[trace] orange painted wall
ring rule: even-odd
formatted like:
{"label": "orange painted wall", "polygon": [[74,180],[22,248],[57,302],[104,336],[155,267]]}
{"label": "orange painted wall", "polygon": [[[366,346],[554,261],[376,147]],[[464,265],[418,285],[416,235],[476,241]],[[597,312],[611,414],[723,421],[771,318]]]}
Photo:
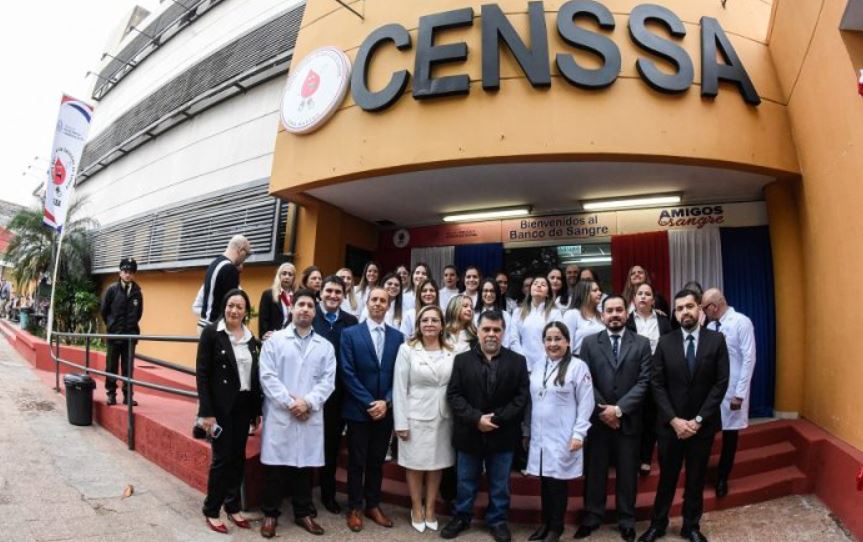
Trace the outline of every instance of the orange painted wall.
{"label": "orange painted wall", "polygon": [[377,249],[378,233],[374,225],[347,214],[333,206],[311,198],[303,198],[303,203],[299,208],[299,217],[297,229],[297,242],[295,263],[299,274],[306,266],[313,264],[319,266],[325,276],[334,273],[344,265],[347,244],[373,252]]}
{"label": "orange painted wall", "polygon": [[[466,62],[440,66],[435,76],[466,72],[471,78],[471,95],[424,101],[414,100],[409,91],[390,108],[374,114],[363,111],[348,96],[337,113],[318,131],[302,137],[279,130],[270,191],[293,200],[312,187],[389,172],[425,169],[448,165],[500,161],[536,161],[586,159],[637,159],[710,164],[752,170],[798,173],[798,167],[780,85],[766,42],[771,14],[770,5],[760,0],[736,0],[723,9],[718,1],[667,0],[660,2],[681,17],[688,32],[681,44],[689,52],[696,70],[694,85],[684,95],[667,95],[652,90],[636,73],[635,60],[644,55],[632,43],[627,26],[630,10],[641,1],[617,0],[603,2],[615,14],[616,28],[610,35],[622,52],[622,67],[619,79],[609,88],[597,91],[579,90],[561,79],[553,65],[551,89],[532,89],[509,52],[502,53],[501,90],[489,93],[481,89],[480,9],[483,1],[367,0],[362,3],[364,21],[329,0],[309,0],[294,55],[297,60],[324,44],[342,48],[353,59],[361,43],[373,30],[387,23],[401,23],[411,32],[415,48],[419,16],[472,5],[476,13],[472,28],[445,31],[438,39],[439,44],[466,40],[470,51]],[[700,97],[700,16],[716,16],[733,43],[764,102],[757,108],[745,104],[735,86],[723,84],[715,101]],[[371,88],[381,88],[394,69],[414,70],[415,49],[401,52],[384,45],[375,58],[369,74]],[[580,62],[590,63],[595,59],[564,44],[556,32],[556,12],[564,1],[545,1],[550,57],[559,52],[573,53]],[[503,0],[498,2],[522,36],[527,36],[527,0]]]}
{"label": "orange painted wall", "polygon": [[770,48],[783,89],[802,175],[801,187],[796,202],[799,209],[804,267],[799,272],[799,289],[790,295],[805,295],[805,312],[797,316],[805,321],[805,373],[803,377],[803,415],[859,449],[863,449],[863,423],[859,420],[863,407],[863,350],[857,348],[855,339],[859,334],[857,302],[863,295],[859,272],[863,264],[861,248],[863,229],[858,219],[863,198],[860,174],[863,168],[863,99],[857,92],[858,69],[863,68],[862,40],[857,34],[840,32],[839,25],[847,0],[776,0],[774,22],[770,37]]}

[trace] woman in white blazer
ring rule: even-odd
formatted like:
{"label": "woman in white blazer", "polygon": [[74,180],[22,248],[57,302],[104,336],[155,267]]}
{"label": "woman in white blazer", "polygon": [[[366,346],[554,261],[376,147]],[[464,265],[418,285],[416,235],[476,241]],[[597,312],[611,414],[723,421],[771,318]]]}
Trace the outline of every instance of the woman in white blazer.
{"label": "woman in white blazer", "polygon": [[542,336],[543,330],[548,323],[554,321],[563,321],[563,316],[554,304],[548,279],[544,276],[535,276],[530,286],[530,293],[522,303],[521,307],[512,316],[512,326],[528,364],[528,371],[533,371],[536,365],[542,362],[545,358],[545,352]]}
{"label": "woman in white blazer", "polygon": [[[455,453],[451,443],[452,421],[446,397],[446,390],[450,379],[455,354],[445,338],[442,312],[436,303],[421,308],[417,318],[418,328],[409,341],[401,346],[396,360],[393,385],[393,405],[394,429],[400,441],[399,445],[398,464],[404,467],[411,498],[411,524],[420,533],[426,529],[437,530],[438,524],[435,512],[435,504],[442,476],[442,470],[454,465]],[[425,480],[425,496],[422,488]]]}
{"label": "woman in white blazer", "polygon": [[569,335],[567,327],[561,322],[553,321],[546,325],[542,334],[546,359],[530,374],[531,407],[526,423],[530,428],[527,473],[540,478],[541,492],[541,507],[543,523],[528,539],[557,542],[563,532],[568,496],[568,480],[580,477],[583,473],[583,443],[591,424],[590,418],[595,406],[592,381],[587,365],[577,357],[573,357],[569,348]]}

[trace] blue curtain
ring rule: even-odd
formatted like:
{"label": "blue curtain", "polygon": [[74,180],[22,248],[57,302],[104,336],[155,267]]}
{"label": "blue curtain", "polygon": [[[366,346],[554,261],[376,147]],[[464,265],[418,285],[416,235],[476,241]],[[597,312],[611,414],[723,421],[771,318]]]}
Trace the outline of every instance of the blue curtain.
{"label": "blue curtain", "polygon": [[503,245],[499,243],[488,243],[490,244],[460,245],[455,247],[454,264],[458,267],[459,273],[463,274],[466,267],[470,265],[477,266],[481,271],[481,277],[489,276],[503,268]]}
{"label": "blue curtain", "polygon": [[754,417],[768,417],[773,415],[775,388],[775,365],[776,359],[775,326],[774,279],[768,226],[720,228],[723,269],[724,293],[730,305],[751,319],[754,327],[756,340],[756,365],[751,386],[750,415]]}

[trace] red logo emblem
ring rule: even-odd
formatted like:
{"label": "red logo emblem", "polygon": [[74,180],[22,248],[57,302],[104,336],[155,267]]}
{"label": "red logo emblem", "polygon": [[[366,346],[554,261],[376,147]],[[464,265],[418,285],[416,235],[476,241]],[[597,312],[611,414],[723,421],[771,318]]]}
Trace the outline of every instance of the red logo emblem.
{"label": "red logo emblem", "polygon": [[310,97],[315,94],[318,89],[320,85],[320,77],[314,70],[310,70],[306,77],[301,90],[301,96],[305,99]]}
{"label": "red logo emblem", "polygon": [[66,176],[66,172],[65,167],[59,158],[57,158],[54,165],[52,174],[53,178],[53,183],[56,185],[61,185],[64,183]]}

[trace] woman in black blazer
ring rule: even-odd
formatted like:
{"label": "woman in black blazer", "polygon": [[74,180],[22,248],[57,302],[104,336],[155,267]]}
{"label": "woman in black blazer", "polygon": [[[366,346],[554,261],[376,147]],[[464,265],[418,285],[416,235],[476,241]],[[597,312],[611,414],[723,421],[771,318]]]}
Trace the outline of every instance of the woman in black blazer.
{"label": "woman in black blazer", "polygon": [[[655,310],[656,297],[652,285],[648,282],[643,282],[634,291],[633,302],[635,309],[629,316],[626,329],[650,339],[651,352],[655,352],[659,337],[672,331],[672,324],[669,317]],[[656,406],[649,388],[642,411],[644,415],[640,457],[640,473],[646,477],[650,472],[654,446],[656,442],[655,422],[656,418]]]}
{"label": "woman in black blazer", "polygon": [[224,506],[228,519],[241,528],[250,528],[250,524],[240,513],[240,490],[243,480],[246,446],[250,425],[257,426],[260,420],[262,394],[258,374],[259,343],[245,325],[248,319],[250,304],[247,294],[238,288],[230,290],[222,301],[221,319],[203,329],[199,340],[196,364],[197,389],[199,398],[198,423],[206,432],[212,445],[212,459],[209,471],[207,490],[203,511],[207,525],[213,531],[227,534],[227,527],[220,519],[220,510]]}
{"label": "woman in black blazer", "polygon": [[290,320],[290,311],[293,300],[293,295],[296,272],[295,266],[291,263],[283,263],[278,267],[272,286],[262,292],[259,307],[258,325],[260,340],[266,340],[273,332],[284,328]]}

